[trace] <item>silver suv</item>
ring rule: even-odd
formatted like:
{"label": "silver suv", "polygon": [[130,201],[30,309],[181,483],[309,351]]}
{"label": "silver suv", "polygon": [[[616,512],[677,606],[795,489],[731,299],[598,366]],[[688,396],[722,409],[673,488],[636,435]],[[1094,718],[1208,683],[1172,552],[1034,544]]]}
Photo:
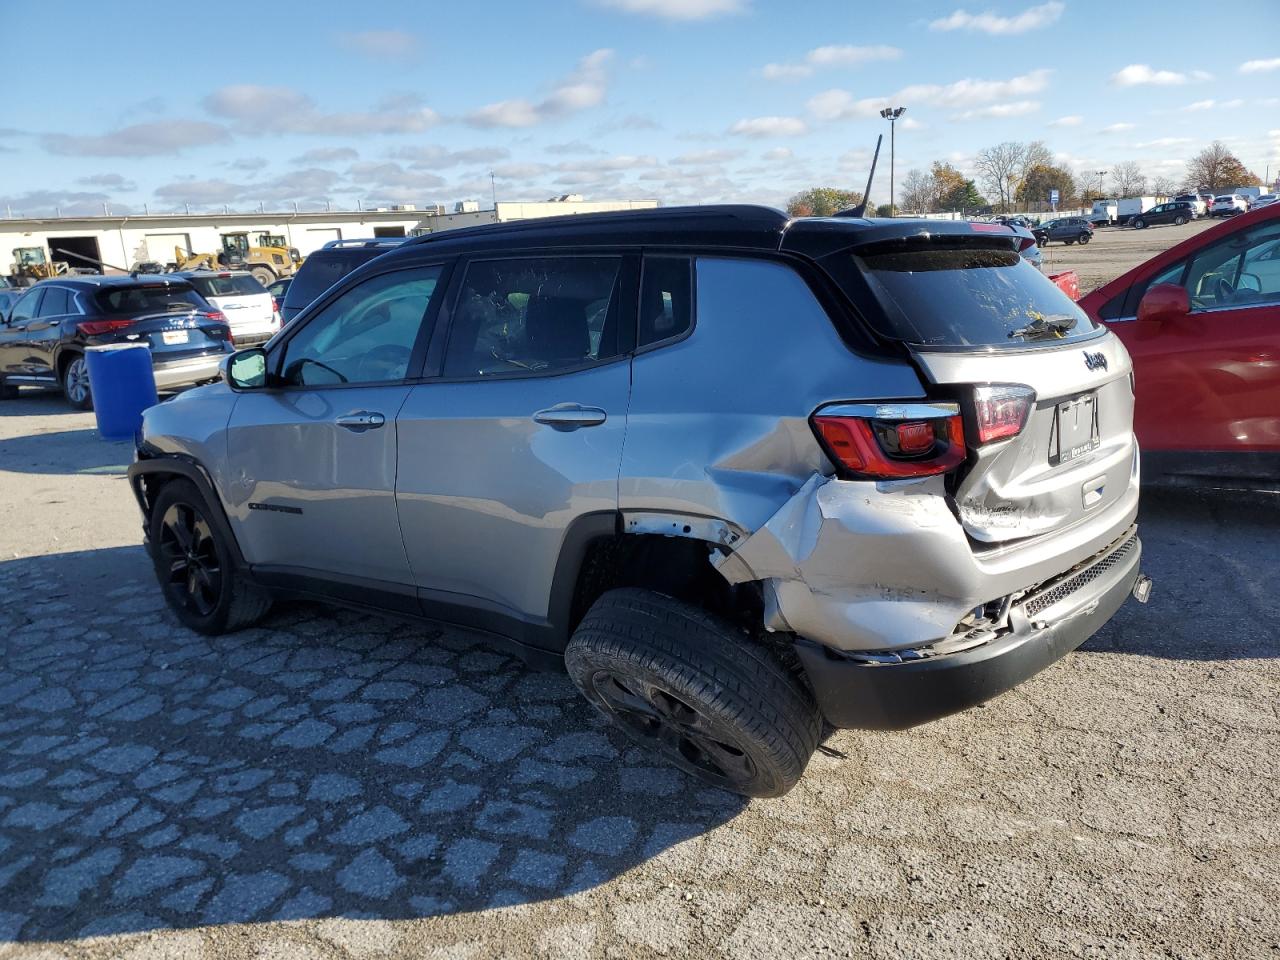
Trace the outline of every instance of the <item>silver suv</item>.
{"label": "silver suv", "polygon": [[550,219],[453,231],[411,240],[336,283],[265,347],[239,351],[224,366],[224,380],[147,410],[131,475],[160,584],[178,619],[198,632],[219,633],[257,622],[277,595],[299,595],[479,628],[535,658],[562,664],[585,696],[628,734],[705,781],[752,796],[780,795],[798,781],[827,721],[837,727],[905,728],[981,702],[1027,678],[1092,636],[1133,592],[1145,599],[1136,526],[1138,471],[1130,361],[1123,346],[1018,255],[1018,238],[988,225],[911,220],[797,219],[754,207],[705,207]]}

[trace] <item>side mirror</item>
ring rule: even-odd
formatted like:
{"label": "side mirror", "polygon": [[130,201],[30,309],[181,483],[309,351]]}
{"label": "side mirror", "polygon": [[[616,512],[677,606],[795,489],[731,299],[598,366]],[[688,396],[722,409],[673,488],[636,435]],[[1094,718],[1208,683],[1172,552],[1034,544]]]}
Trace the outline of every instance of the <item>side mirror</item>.
{"label": "side mirror", "polygon": [[239,351],[225,358],[222,363],[220,372],[225,382],[235,389],[242,390],[260,389],[266,386],[267,358],[265,350],[259,347],[255,347]]}
{"label": "side mirror", "polygon": [[1141,321],[1163,322],[1185,317],[1190,313],[1190,300],[1186,289],[1179,284],[1163,283],[1152,286],[1147,290],[1138,306],[1137,319]]}

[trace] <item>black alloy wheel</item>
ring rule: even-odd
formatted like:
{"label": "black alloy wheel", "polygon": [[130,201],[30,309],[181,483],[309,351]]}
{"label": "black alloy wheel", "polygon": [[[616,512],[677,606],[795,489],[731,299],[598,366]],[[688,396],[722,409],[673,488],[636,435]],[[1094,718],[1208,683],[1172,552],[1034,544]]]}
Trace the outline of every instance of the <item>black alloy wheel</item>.
{"label": "black alloy wheel", "polygon": [[160,566],[168,574],[163,586],[172,605],[182,608],[201,618],[208,617],[215,611],[221,599],[224,579],[222,567],[209,523],[198,507],[188,503],[173,502],[160,519],[160,537],[157,545],[160,555]]}

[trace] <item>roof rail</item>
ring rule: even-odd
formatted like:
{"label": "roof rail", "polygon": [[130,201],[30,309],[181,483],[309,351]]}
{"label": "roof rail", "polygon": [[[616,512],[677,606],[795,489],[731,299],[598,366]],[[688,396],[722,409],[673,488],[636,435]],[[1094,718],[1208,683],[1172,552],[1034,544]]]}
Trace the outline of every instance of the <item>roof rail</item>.
{"label": "roof rail", "polygon": [[395,246],[404,242],[408,238],[402,237],[384,237],[380,238],[340,239],[326,242],[321,249],[330,249],[350,247]]}

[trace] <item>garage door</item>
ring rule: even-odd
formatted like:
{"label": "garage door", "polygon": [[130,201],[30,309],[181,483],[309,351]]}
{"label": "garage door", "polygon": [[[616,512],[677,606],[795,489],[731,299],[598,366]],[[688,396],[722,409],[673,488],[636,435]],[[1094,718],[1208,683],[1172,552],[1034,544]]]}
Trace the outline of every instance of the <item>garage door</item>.
{"label": "garage door", "polygon": [[[341,231],[337,228],[310,228],[305,231],[305,236],[299,250],[304,256],[320,248],[328,242],[341,239]],[[295,229],[295,238],[297,233]]]}
{"label": "garage door", "polygon": [[147,234],[145,238],[147,250],[147,259],[157,261],[163,264],[173,262],[175,258],[175,247],[179,247],[185,250],[190,250],[190,236],[186,233],[173,233],[171,234]]}

